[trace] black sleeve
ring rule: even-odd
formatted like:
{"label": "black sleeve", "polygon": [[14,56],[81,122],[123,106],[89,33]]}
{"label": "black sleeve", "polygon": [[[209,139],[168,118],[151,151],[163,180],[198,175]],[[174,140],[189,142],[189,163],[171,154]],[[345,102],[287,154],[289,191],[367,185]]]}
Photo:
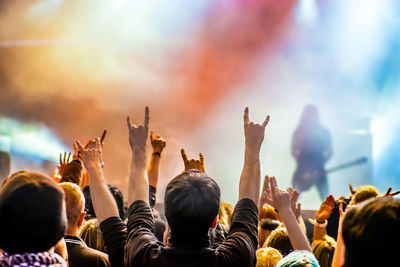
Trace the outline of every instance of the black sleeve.
{"label": "black sleeve", "polygon": [[110,262],[112,267],[124,267],[124,249],[126,241],[127,235],[127,229],[125,223],[118,217],[110,217],[100,223],[100,228],[102,232]]}
{"label": "black sleeve", "polygon": [[218,254],[222,261],[229,264],[226,266],[255,266],[256,262],[256,253],[258,242],[258,210],[256,204],[251,200],[246,198],[240,200],[235,207],[232,216],[230,229],[226,238],[222,245],[217,248]]}
{"label": "black sleeve", "polygon": [[127,266],[148,266],[152,259],[151,257],[155,257],[156,253],[163,244],[159,242],[155,235],[155,227],[152,212],[149,204],[143,201],[135,201],[130,207],[128,213],[129,214],[127,226],[128,234],[125,253],[126,263]]}

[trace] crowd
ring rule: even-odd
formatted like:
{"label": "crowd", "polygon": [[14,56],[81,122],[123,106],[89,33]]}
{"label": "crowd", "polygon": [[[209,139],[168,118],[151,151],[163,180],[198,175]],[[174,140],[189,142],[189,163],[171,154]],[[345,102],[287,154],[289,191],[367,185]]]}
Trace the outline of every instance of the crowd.
{"label": "crowd", "polygon": [[[266,176],[262,187],[259,156],[269,116],[260,124],[250,121],[248,107],[244,112],[244,130],[245,146],[243,170],[240,177],[238,201],[234,207],[228,203],[221,202],[219,185],[205,173],[204,158],[200,152],[200,160],[189,159],[182,148],[181,155],[186,169],[171,180],[166,187],[163,212],[155,209],[160,162],[166,143],[162,137],[149,132],[149,110],[146,106],[144,124],[134,125],[128,117],[129,144],[132,152],[126,208],[121,191],[114,186],[108,185],[103,174],[102,140],[98,138],[90,139],[84,146],[79,140],[75,142],[73,155],[60,156],[59,178],[24,170],[0,178],[5,178],[0,191],[0,266],[136,266],[255,266],[259,267],[286,266],[310,266],[335,267],[396,265],[399,245],[393,242],[400,238],[400,201],[392,197],[400,192],[391,193],[391,188],[383,196],[372,186],[351,187],[350,197],[341,196],[336,199],[330,195],[322,202],[314,218],[306,222],[302,219],[301,206],[297,201],[299,193],[294,189],[282,190],[279,186],[275,177]],[[311,241],[307,237],[306,223],[311,223],[314,228]],[[150,139],[152,150],[149,161],[146,149]]]}

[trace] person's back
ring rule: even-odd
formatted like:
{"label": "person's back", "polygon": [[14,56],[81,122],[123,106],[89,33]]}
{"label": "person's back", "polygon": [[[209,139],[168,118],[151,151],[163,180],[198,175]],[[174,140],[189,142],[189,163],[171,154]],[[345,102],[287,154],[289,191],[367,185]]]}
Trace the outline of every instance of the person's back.
{"label": "person's back", "polygon": [[66,245],[67,245],[69,265],[71,267],[76,267],[105,266],[110,266],[107,254],[101,252],[97,250],[88,247],[78,235],[80,229],[86,214],[84,211],[85,203],[83,194],[79,186],[73,183],[67,182],[60,184],[61,188],[65,191],[66,208],[68,223],[65,238]]}
{"label": "person's back", "polygon": [[165,198],[165,212],[171,231],[169,242],[169,247],[164,247],[154,236],[154,225],[149,204],[138,201],[133,203],[129,210],[128,231],[127,252],[126,256],[130,264],[136,266],[253,266],[255,262],[255,251],[257,247],[257,207],[250,199],[244,199],[238,202],[233,213],[231,227],[228,235],[223,243],[215,249],[211,249],[208,230],[214,223],[219,210],[219,186],[204,173],[197,171],[189,171],[175,177],[167,186]]}

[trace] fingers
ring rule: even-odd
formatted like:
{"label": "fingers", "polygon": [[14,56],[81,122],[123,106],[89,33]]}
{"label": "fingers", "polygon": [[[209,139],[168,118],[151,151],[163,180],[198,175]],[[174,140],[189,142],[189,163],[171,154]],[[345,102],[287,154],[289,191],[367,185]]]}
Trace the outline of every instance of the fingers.
{"label": "fingers", "polygon": [[249,110],[247,106],[244,111],[244,125],[248,125],[249,123]]}
{"label": "fingers", "polygon": [[146,128],[146,133],[148,132],[149,118],[149,108],[147,105],[145,108],[145,114],[144,125],[145,130]]}
{"label": "fingers", "polygon": [[268,114],[267,116],[263,123],[262,122],[262,127],[264,127],[264,129],[267,125],[269,121],[270,117]]}
{"label": "fingers", "polygon": [[339,211],[340,217],[342,217],[344,213],[343,209],[343,205],[342,201],[339,205]]}
{"label": "fingers", "polygon": [[69,163],[71,155],[71,153],[69,151],[67,162],[65,163]]}
{"label": "fingers", "polygon": [[390,194],[391,197],[392,195],[392,197],[398,194],[400,194],[400,190],[398,191],[396,191]]}
{"label": "fingers", "polygon": [[392,189],[393,188],[389,187],[384,195],[385,196],[391,195],[390,194],[390,193]]}
{"label": "fingers", "polygon": [[60,153],[59,161],[61,165],[62,163],[62,153]]}
{"label": "fingers", "polygon": [[355,194],[355,190],[353,189],[352,184],[349,184],[349,188],[352,195]]}
{"label": "fingers", "polygon": [[95,146],[96,150],[100,150],[101,149],[101,145],[100,140],[99,138],[95,138]]}
{"label": "fingers", "polygon": [[85,150],[83,146],[82,145],[79,140],[76,140],[75,143],[80,152],[83,153]]}
{"label": "fingers", "polygon": [[150,140],[153,141],[154,140],[153,131],[151,131],[150,134]]}
{"label": "fingers", "polygon": [[100,143],[103,144],[105,137],[107,133],[107,130],[104,130],[100,139]]}
{"label": "fingers", "polygon": [[188,158],[186,153],[184,149],[182,147],[181,152],[182,158],[185,163],[188,162]]}
{"label": "fingers", "polygon": [[127,123],[128,129],[132,128],[132,123],[129,116],[127,116]]}
{"label": "fingers", "polygon": [[273,175],[270,179],[270,182],[271,194],[274,200],[275,199],[277,198],[277,184],[276,180],[274,176]]}
{"label": "fingers", "polygon": [[204,157],[202,153],[199,153],[200,161],[200,163],[204,165]]}

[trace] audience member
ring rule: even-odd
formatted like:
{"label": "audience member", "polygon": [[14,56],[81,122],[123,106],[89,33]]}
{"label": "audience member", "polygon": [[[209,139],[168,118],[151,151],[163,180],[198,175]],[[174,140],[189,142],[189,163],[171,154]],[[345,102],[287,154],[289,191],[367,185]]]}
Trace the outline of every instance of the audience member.
{"label": "audience member", "polygon": [[0,266],[66,266],[66,262],[58,254],[54,253],[54,248],[63,236],[65,232],[67,222],[65,210],[65,203],[63,190],[50,178],[42,174],[34,172],[23,171],[15,174],[11,175],[0,191],[0,249],[5,252],[0,255]]}
{"label": "audience member", "polygon": [[64,191],[66,203],[67,220],[68,220],[65,238],[64,238],[67,246],[69,263],[69,267],[80,266],[110,266],[107,254],[105,254],[97,250],[88,247],[78,235],[80,229],[83,223],[85,217],[84,206],[84,197],[80,187],[76,184],[68,182],[59,184]]}

